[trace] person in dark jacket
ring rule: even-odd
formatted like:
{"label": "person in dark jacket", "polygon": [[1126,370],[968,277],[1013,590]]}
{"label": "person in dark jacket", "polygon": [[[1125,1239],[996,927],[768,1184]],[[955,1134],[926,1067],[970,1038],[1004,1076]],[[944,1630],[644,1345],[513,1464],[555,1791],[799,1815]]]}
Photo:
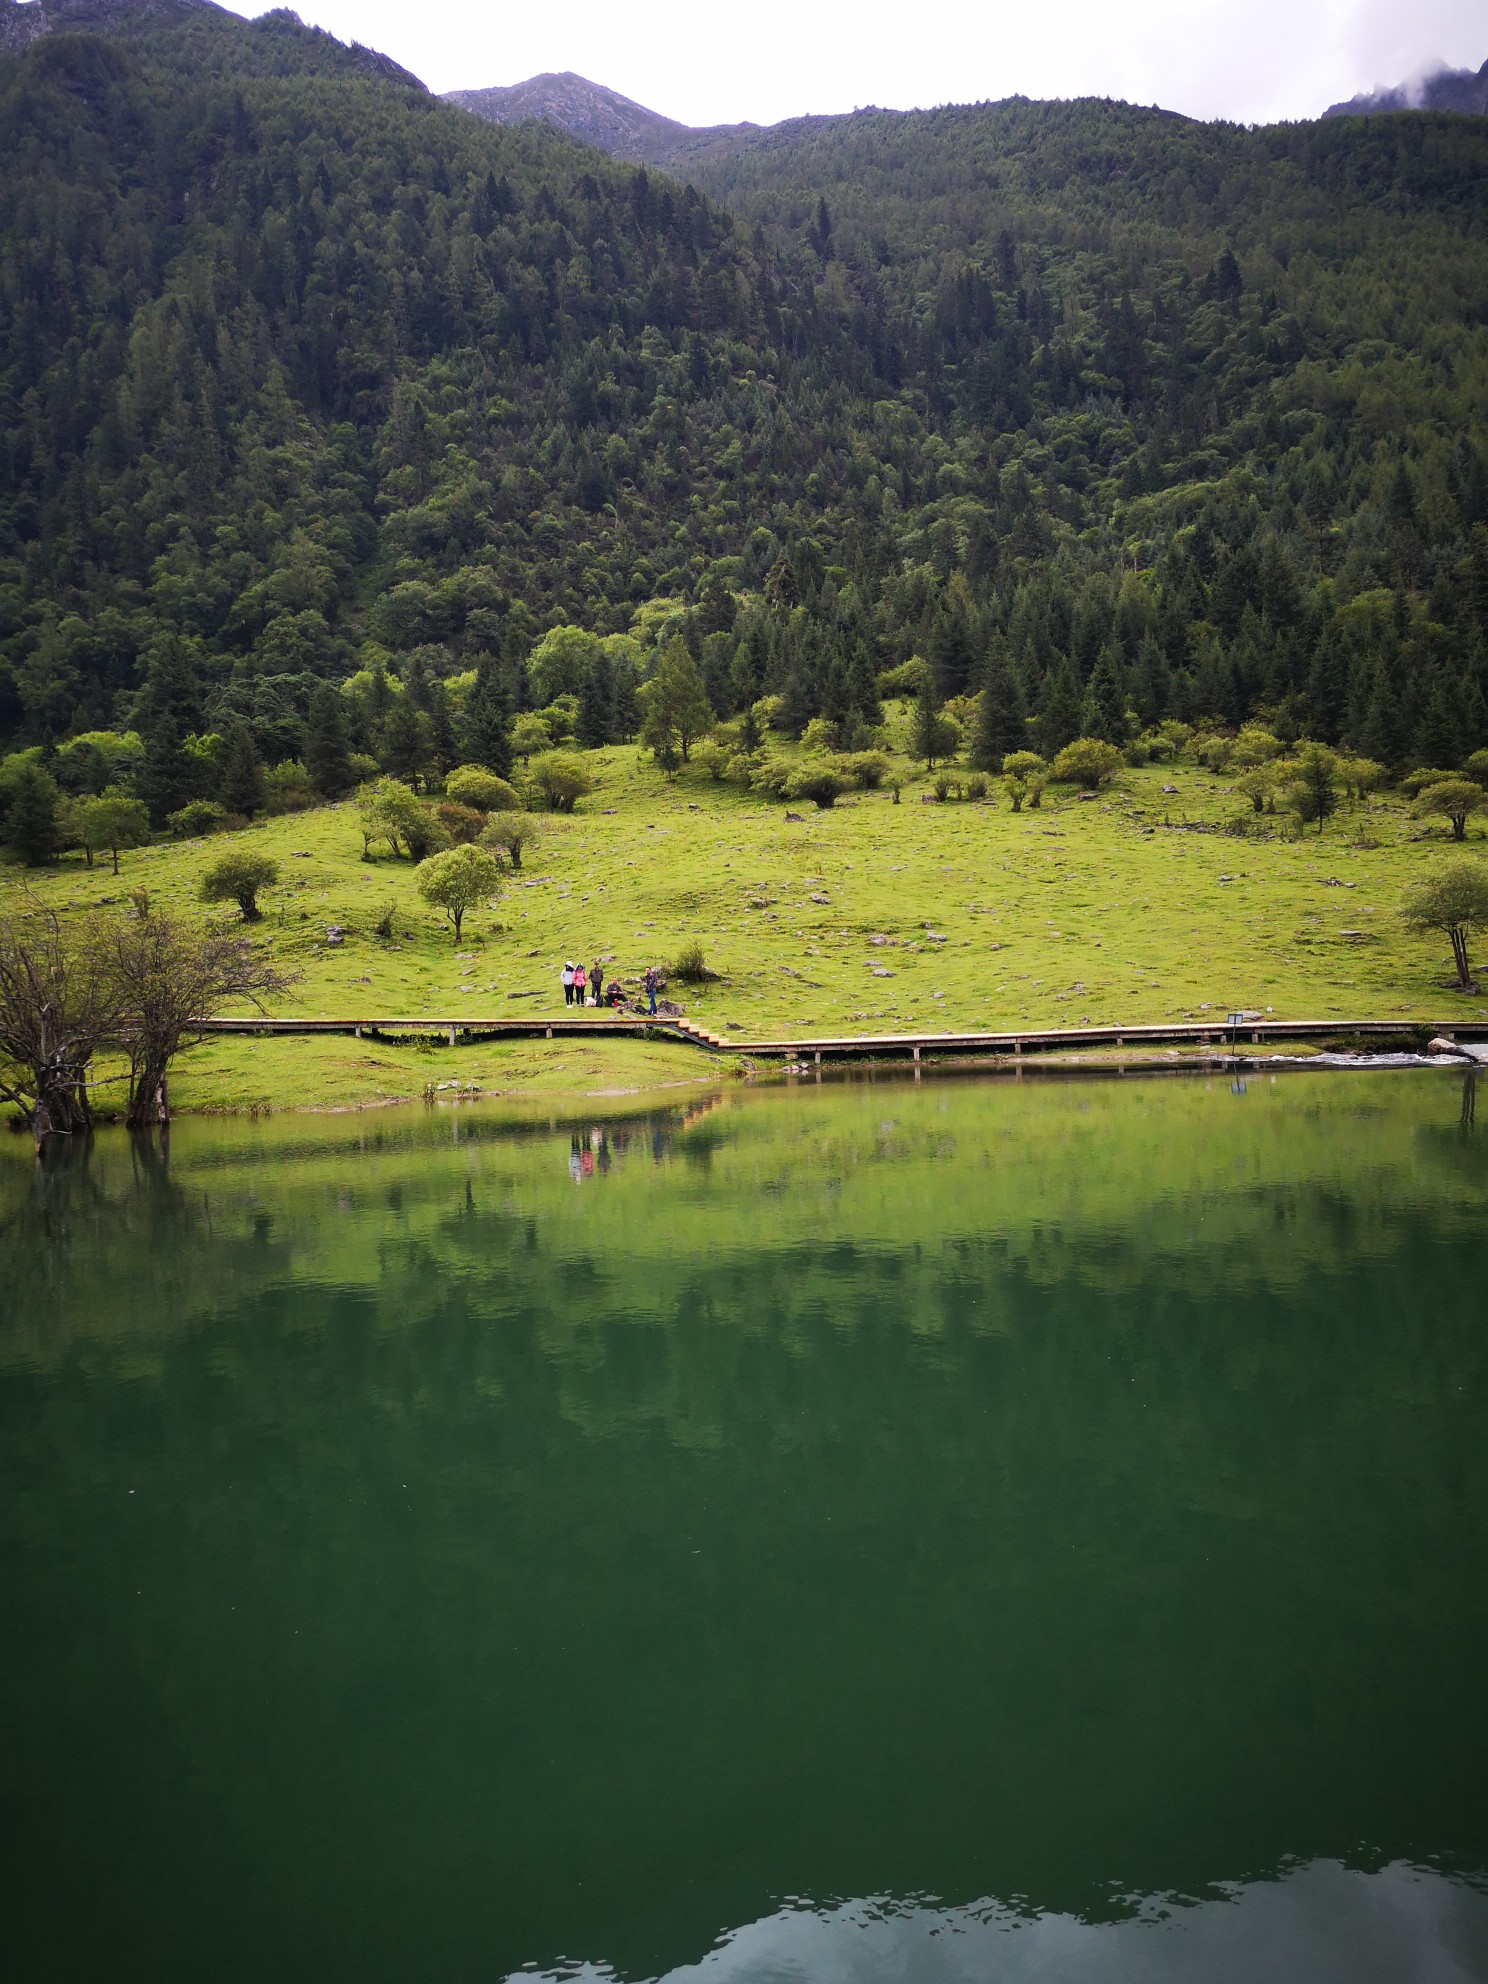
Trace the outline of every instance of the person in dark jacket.
{"label": "person in dark jacket", "polygon": [[592,1003],[595,1008],[601,1007],[603,1003],[604,969],[602,960],[596,959],[593,964],[589,979],[592,995]]}

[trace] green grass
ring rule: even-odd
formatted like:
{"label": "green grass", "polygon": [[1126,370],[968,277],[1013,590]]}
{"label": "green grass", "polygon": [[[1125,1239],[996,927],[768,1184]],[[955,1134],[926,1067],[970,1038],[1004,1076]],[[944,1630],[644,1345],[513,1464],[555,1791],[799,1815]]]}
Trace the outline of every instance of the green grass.
{"label": "green grass", "polygon": [[[595,754],[603,786],[571,819],[554,818],[491,912],[471,915],[461,946],[417,896],[410,863],[360,859],[361,837],[350,805],[268,820],[242,835],[282,864],[256,933],[300,980],[275,1011],[334,1017],[502,1017],[563,1011],[557,976],[565,956],[604,957],[629,980],[697,939],[722,982],[673,990],[690,1015],[738,1040],[796,1031],[870,1033],[1169,1021],[1247,1007],[1290,1019],[1446,1019],[1474,1008],[1453,991],[1446,942],[1409,936],[1394,914],[1407,883],[1448,850],[1438,828],[1427,834],[1395,800],[1378,799],[1296,839],[1282,821],[1261,841],[1209,832],[1242,810],[1227,781],[1188,765],[1131,770],[1095,801],[1052,790],[1039,810],[1014,815],[1001,795],[985,803],[922,803],[929,779],[913,776],[897,806],[888,793],[858,794],[787,824],[784,807],[686,772],[669,780],[630,746]],[[470,1079],[504,1092],[537,1082],[570,1093],[701,1073],[689,1052],[622,1043],[578,1050],[559,1043],[447,1050],[436,1056],[348,1041],[213,1042],[181,1065],[181,1106],[313,1105],[419,1094],[429,1080]],[[122,903],[141,885],[158,905],[234,923],[237,912],[201,909],[195,885],[223,842],[202,840],[126,853],[118,876],[72,857],[23,881],[64,912]],[[387,942],[372,932],[389,904],[396,934]],[[12,905],[24,878],[11,868],[0,885]],[[324,941],[331,923],[347,932],[338,948]]]}

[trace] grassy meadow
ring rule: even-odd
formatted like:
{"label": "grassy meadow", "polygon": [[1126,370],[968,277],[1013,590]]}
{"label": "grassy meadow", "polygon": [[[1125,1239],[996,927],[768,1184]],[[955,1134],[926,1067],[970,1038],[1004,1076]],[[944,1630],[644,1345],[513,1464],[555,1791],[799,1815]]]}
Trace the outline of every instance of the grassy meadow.
{"label": "grassy meadow", "polygon": [[[1410,820],[1403,801],[1379,795],[1300,835],[1279,816],[1260,839],[1218,831],[1249,810],[1228,779],[1187,763],[1126,770],[1096,799],[1051,786],[1038,809],[1013,813],[1000,790],[985,802],[929,801],[930,779],[910,772],[898,805],[889,791],[854,794],[788,822],[784,806],[685,769],[671,778],[630,745],[590,755],[601,784],[572,817],[542,816],[542,837],[489,910],[470,914],[461,945],[415,891],[413,864],[382,855],[367,862],[353,804],[270,818],[234,836],[280,863],[256,933],[299,980],[275,1011],[333,1017],[502,1017],[562,1011],[558,973],[565,957],[602,958],[626,981],[698,941],[718,982],[672,990],[689,1014],[736,1041],[800,1032],[871,1033],[1173,1021],[1242,1007],[1284,1018],[1446,1020],[1472,1010],[1454,990],[1446,942],[1408,935],[1395,914],[1406,883],[1448,851],[1441,827]],[[628,1090],[705,1074],[694,1050],[636,1043],[528,1043],[431,1051],[331,1040],[208,1042],[181,1061],[176,1095],[182,1107],[351,1106],[416,1094],[431,1082],[455,1079],[514,1096]],[[140,886],[157,905],[235,923],[237,910],[203,910],[195,899],[201,874],[230,842],[219,836],[125,852],[118,874],[70,855],[46,871],[5,870],[0,890],[12,905],[25,887],[66,914],[121,904]],[[374,930],[391,909],[391,938]]]}

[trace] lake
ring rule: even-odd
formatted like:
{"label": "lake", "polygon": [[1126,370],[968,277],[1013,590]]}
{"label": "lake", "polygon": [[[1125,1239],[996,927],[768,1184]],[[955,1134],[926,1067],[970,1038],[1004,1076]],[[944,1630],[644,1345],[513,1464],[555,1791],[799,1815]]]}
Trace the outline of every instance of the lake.
{"label": "lake", "polygon": [[167,1149],[114,1132],[37,1171],[21,1138],[0,1146],[0,1798],[8,1844],[0,1956],[11,1979],[500,1979],[510,1976],[1011,1980],[1447,1980],[1488,1978],[1488,1132],[1464,1073],[1048,1080],[862,1079],[727,1093],[638,1113],[501,1123],[480,1107],[177,1124]]}

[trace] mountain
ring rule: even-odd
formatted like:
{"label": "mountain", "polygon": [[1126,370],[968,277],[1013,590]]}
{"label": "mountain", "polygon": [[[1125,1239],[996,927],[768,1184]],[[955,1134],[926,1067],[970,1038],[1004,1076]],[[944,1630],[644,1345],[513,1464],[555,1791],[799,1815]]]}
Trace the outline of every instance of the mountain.
{"label": "mountain", "polygon": [[713,135],[660,115],[626,97],[571,72],[542,74],[512,86],[447,92],[444,99],[495,124],[513,124],[528,120],[544,121],[618,159],[629,162],[659,163],[690,141]]}
{"label": "mountain", "polygon": [[1443,111],[1488,115],[1488,61],[1477,71],[1440,69],[1415,83],[1357,96],[1347,101],[1330,106],[1322,115],[1331,118],[1410,110]]}
{"label": "mountain", "polygon": [[141,729],[155,815],[214,779],[216,739],[244,724],[266,761],[298,761],[324,684],[342,687],[356,747],[405,774],[499,748],[500,712],[574,695],[582,740],[634,734],[638,686],[673,633],[689,647],[719,716],[768,698],[793,734],[820,717],[851,741],[878,722],[880,682],[930,678],[988,757],[1022,739],[1052,750],[1081,730],[1115,739],[1162,720],[1307,732],[1389,763],[1453,764],[1488,739],[1488,123],[1473,118],[1354,118],[1252,131],[1096,101],[882,112],[667,137],[666,164],[618,162],[546,121],[484,122],[281,13],[253,23],[180,0],[78,0],[40,36],[10,7],[0,81],[0,740],[43,747],[95,729]]}
{"label": "mountain", "polygon": [[424,84],[388,57],[355,43],[347,47],[322,30],[306,26],[290,8],[278,8],[249,22],[208,0],[0,0],[0,51],[17,54],[44,37],[61,34],[86,34],[165,52],[194,71],[282,74],[305,68],[323,73],[368,74],[423,92]]}

